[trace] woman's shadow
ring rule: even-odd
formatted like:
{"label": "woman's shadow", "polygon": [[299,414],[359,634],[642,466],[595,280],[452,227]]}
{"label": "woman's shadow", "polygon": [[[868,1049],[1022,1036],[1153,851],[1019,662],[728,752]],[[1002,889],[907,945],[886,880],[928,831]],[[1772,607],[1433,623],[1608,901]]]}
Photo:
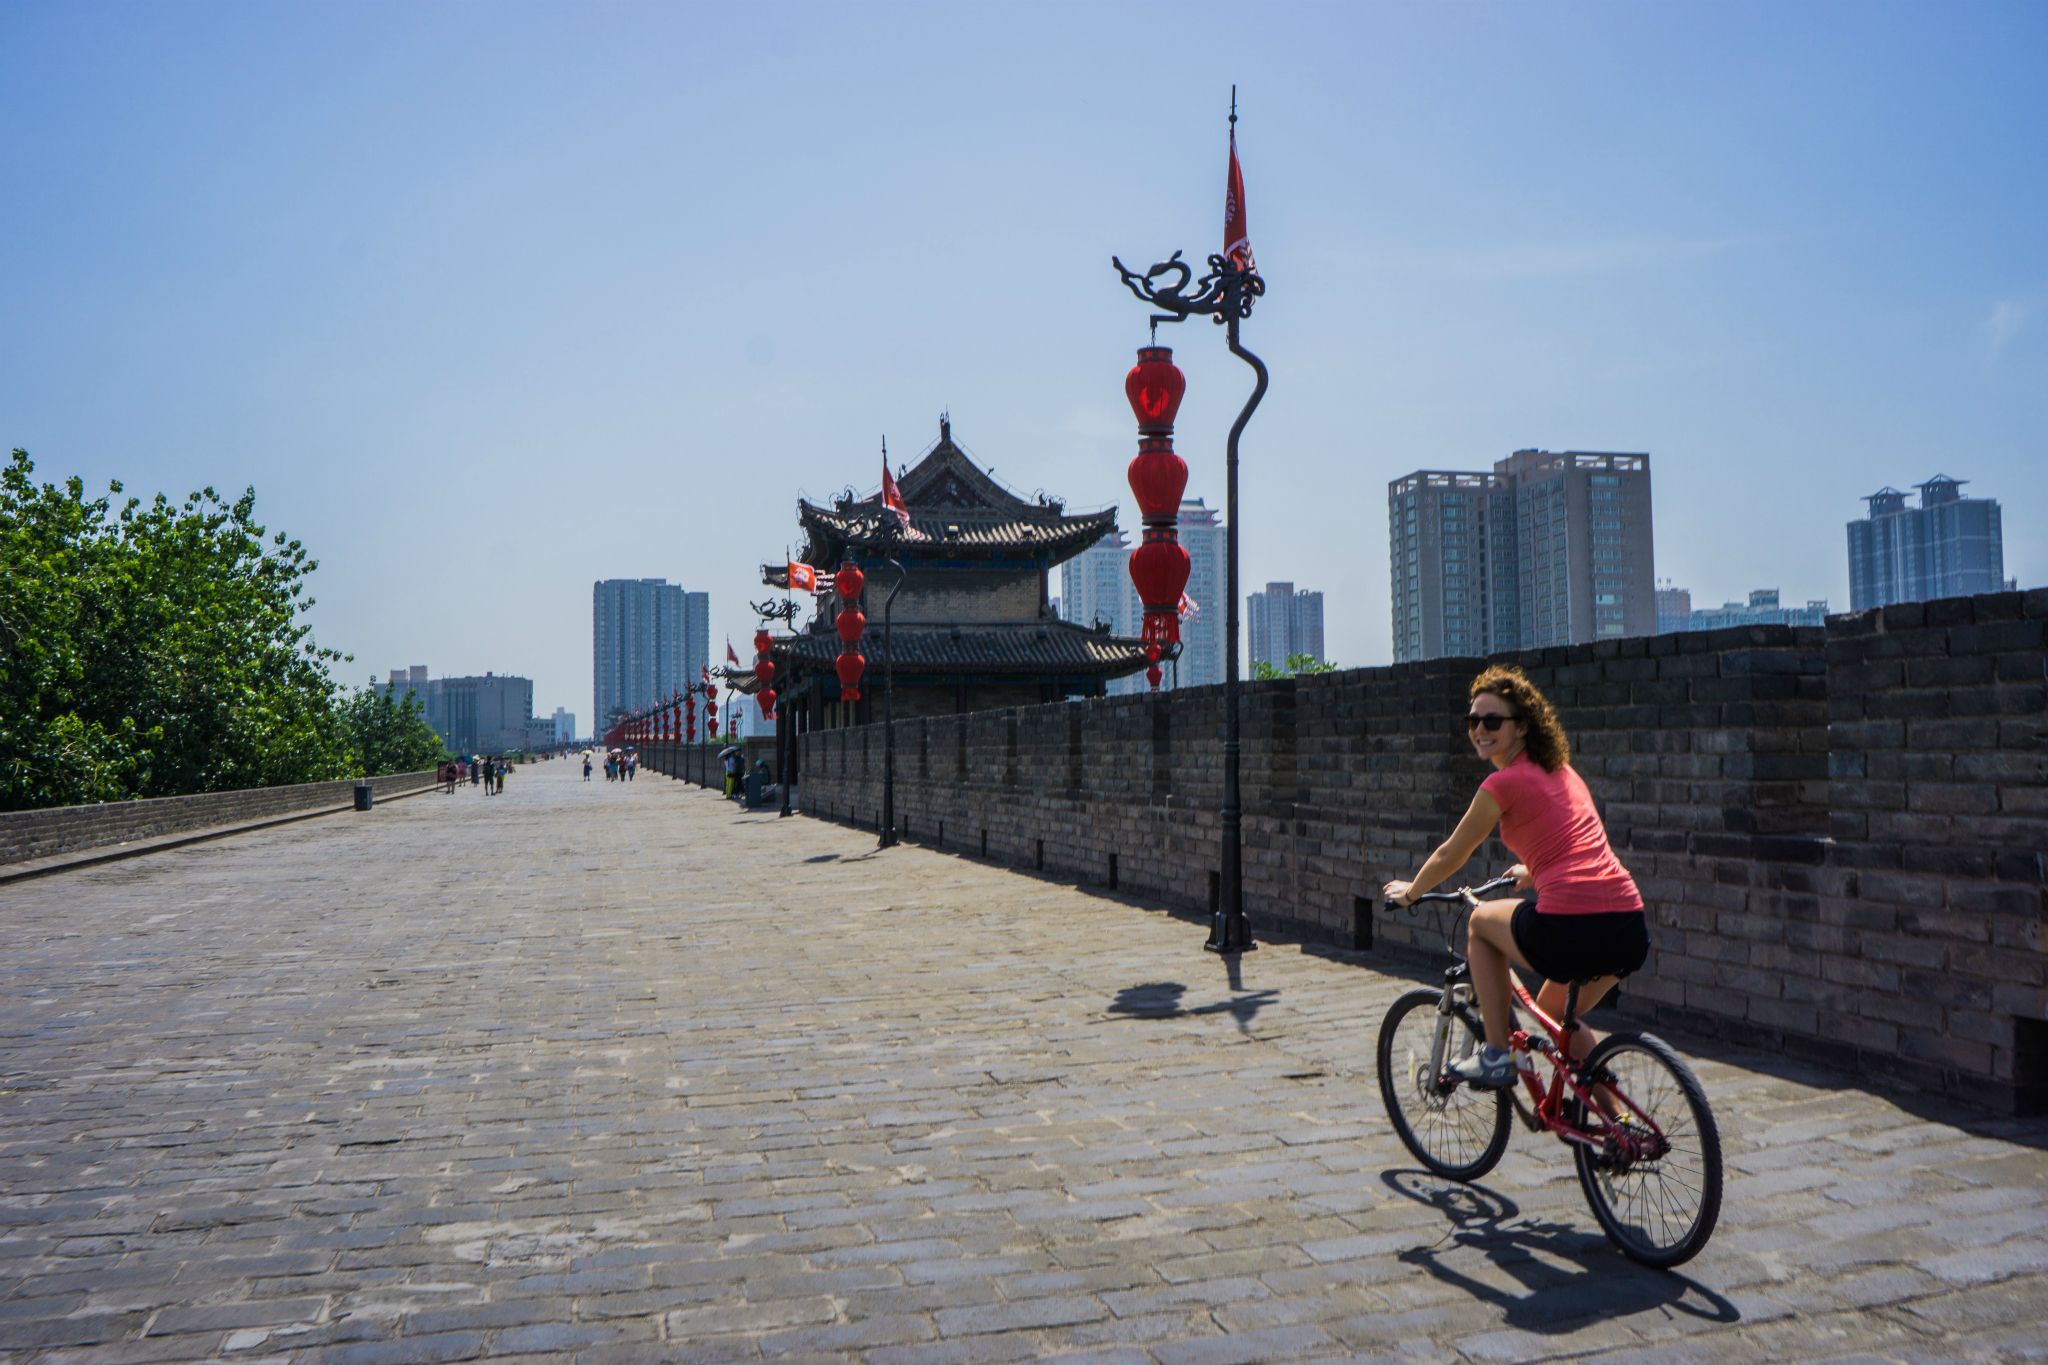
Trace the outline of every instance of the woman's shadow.
{"label": "woman's shadow", "polygon": [[[1500,1308],[1507,1325],[1540,1334],[1571,1330],[1591,1319],[1622,1319],[1644,1311],[1661,1309],[1719,1323],[1740,1321],[1740,1312],[1730,1300],[1681,1274],[1647,1268],[1625,1258],[1604,1237],[1564,1224],[1522,1219],[1517,1204],[1481,1185],[1448,1182],[1418,1169],[1383,1172],[1381,1179],[1395,1193],[1438,1210],[1451,1226],[1438,1243],[1397,1253],[1397,1258]],[[1461,1248],[1474,1249],[1529,1290],[1521,1296],[1469,1277],[1446,1262],[1446,1252]]]}

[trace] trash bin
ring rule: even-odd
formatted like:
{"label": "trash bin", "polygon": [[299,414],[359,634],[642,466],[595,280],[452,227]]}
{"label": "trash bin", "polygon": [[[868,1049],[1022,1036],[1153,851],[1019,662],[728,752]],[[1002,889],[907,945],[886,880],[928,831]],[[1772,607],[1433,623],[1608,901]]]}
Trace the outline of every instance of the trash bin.
{"label": "trash bin", "polygon": [[373,804],[374,790],[372,784],[367,781],[357,782],[354,788],[354,810],[359,811],[371,811]]}

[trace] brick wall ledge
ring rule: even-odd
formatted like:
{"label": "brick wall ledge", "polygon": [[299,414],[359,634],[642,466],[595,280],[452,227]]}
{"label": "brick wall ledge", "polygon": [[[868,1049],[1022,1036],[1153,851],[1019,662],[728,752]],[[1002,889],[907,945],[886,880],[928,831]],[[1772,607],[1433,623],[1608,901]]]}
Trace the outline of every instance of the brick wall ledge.
{"label": "brick wall ledge", "polygon": [[[159,834],[120,839],[118,812],[134,811],[129,827],[148,829],[161,817],[154,810],[143,814],[143,808],[160,806],[158,801],[111,803],[93,807],[71,807],[0,815],[0,826],[20,823],[37,816],[59,817],[68,812],[94,811],[116,813],[117,819],[100,829],[111,836],[105,842],[69,847],[50,855],[0,862],[0,885],[143,855],[307,819],[353,810],[354,778],[335,783],[306,784],[308,803],[260,816],[182,828]],[[434,771],[424,771],[369,778],[379,803],[437,790]],[[290,793],[292,788],[255,789],[264,793]],[[343,787],[345,799],[335,798],[327,789]],[[196,798],[162,798],[163,802],[191,801]],[[226,797],[234,793],[208,794]]]}

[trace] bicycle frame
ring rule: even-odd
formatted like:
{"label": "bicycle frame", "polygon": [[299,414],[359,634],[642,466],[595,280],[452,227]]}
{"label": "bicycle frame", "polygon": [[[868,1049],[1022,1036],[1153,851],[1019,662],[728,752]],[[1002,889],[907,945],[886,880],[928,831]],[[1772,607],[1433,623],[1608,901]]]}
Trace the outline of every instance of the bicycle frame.
{"label": "bicycle frame", "polygon": [[[1661,1158],[1669,1148],[1669,1140],[1654,1119],[1612,1082],[1584,1075],[1578,1062],[1571,1060],[1567,1041],[1575,1028],[1580,982],[1567,982],[1567,1002],[1563,1020],[1553,1019],[1538,1004],[1511,966],[1509,976],[1512,999],[1541,1026],[1543,1037],[1521,1027],[1510,1028],[1510,1045],[1517,1055],[1541,1056],[1551,1064],[1548,1087],[1531,1068],[1517,1067],[1518,1089],[1510,1091],[1518,1113],[1532,1130],[1547,1130],[1564,1140],[1625,1161]],[[1483,1036],[1483,1021],[1465,1013],[1471,1007],[1455,998],[1455,986],[1470,979],[1469,961],[1449,940],[1445,945],[1458,964],[1446,972],[1441,1014],[1459,1014]],[[1511,884],[1511,878],[1500,878],[1479,887],[1420,895],[1409,904],[1462,902],[1467,916],[1483,895]],[[1444,1076],[1443,1049],[1447,1030],[1439,1029],[1432,1046],[1431,1076]],[[1565,1092],[1568,1087],[1582,1117],[1600,1116],[1597,1126],[1584,1126],[1568,1117]]]}

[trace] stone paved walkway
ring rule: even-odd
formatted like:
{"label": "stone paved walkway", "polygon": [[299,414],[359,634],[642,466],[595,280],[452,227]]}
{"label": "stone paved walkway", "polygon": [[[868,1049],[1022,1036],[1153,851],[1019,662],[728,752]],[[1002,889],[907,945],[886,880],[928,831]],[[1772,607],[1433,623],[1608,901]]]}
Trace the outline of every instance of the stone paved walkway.
{"label": "stone paved walkway", "polygon": [[1192,925],[1129,903],[909,846],[876,855],[869,834],[751,813],[652,775],[617,787],[550,763],[515,774],[504,797],[432,796],[0,889],[0,1358],[10,1361],[864,1358],[879,1361],[1023,1359],[1068,1353],[1163,1363],[1312,1358],[1999,1359],[2048,1356],[2048,1123],[1932,1122],[1890,1100],[1744,1057],[1695,1054],[1722,1123],[1732,1169],[1720,1233],[1681,1275],[1636,1269],[1598,1235],[1561,1147],[1523,1134],[1485,1184],[1464,1191],[1418,1173],[1383,1121],[1370,1063],[1377,1019],[1405,980],[1280,944],[1247,957],[1235,988]]}

